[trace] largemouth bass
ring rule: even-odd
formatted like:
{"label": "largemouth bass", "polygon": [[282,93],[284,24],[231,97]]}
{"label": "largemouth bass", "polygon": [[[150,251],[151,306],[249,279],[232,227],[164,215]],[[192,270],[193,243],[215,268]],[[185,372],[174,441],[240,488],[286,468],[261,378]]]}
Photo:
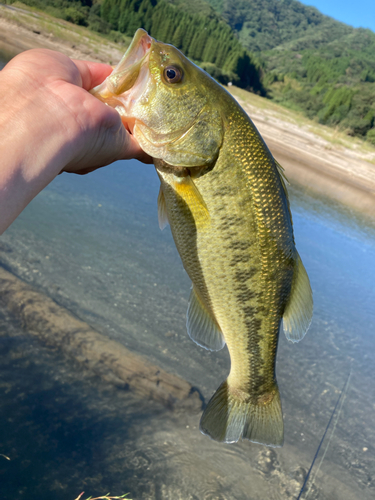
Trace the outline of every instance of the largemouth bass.
{"label": "largemouth bass", "polygon": [[312,292],[307,274],[295,247],[290,209],[282,170],[272,155],[249,117],[227,91],[174,47],[157,41],[139,29],[124,57],[106,80],[92,91],[95,96],[119,111],[145,152],[152,156],[161,184],[158,201],[159,223],[162,228],[169,220],[175,242],[185,268],[193,284],[187,314],[187,329],[190,336],[197,344],[213,351],[220,350],[227,343],[232,366],[229,375],[208,403],[200,422],[201,431],[217,441],[235,442],[242,438],[272,446],[281,446],[283,442],[283,421],[280,397],[275,374],[276,351],[281,324],[288,339],[296,343],[305,335],[312,317]]}

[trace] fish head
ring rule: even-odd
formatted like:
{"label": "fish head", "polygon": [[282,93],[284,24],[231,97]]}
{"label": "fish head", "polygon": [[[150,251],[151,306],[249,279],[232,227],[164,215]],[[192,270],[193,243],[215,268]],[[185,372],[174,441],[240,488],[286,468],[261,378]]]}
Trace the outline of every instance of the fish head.
{"label": "fish head", "polygon": [[213,162],[217,156],[223,139],[223,122],[217,97],[218,91],[224,91],[207,73],[190,61],[177,49],[171,45],[158,42],[143,30],[138,29],[126,53],[109,77],[100,85],[90,92],[104,102],[118,111],[144,151],[154,158],[160,159],[171,166],[184,167],[204,166]]}

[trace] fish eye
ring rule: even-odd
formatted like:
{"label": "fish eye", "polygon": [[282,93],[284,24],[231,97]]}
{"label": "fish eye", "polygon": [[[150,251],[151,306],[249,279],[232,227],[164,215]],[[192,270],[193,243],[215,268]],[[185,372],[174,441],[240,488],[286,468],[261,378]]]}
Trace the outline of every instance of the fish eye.
{"label": "fish eye", "polygon": [[182,77],[183,74],[181,69],[175,66],[168,66],[164,71],[164,76],[165,80],[169,83],[178,83],[181,81]]}

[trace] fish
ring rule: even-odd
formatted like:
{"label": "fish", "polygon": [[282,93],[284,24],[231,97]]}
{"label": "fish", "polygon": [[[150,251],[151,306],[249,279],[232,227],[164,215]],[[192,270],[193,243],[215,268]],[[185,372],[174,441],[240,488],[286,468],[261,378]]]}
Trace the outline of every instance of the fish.
{"label": "fish", "polygon": [[284,173],[249,117],[229,92],[173,46],[158,41],[139,28],[122,59],[105,81],[90,92],[99,99],[117,110],[143,150],[152,157],[161,184],[158,199],[159,224],[162,229],[169,223],[176,246],[192,284],[187,313],[187,332],[195,343],[211,351],[218,351],[227,345],[231,362],[230,372],[209,401],[201,417],[200,428],[202,433],[219,442],[232,443],[242,439],[274,447],[283,446],[284,428],[280,396],[275,371],[279,333],[282,329],[290,342],[298,342],[303,338],[310,324],[313,310],[312,292],[308,276],[295,246],[291,214]]}

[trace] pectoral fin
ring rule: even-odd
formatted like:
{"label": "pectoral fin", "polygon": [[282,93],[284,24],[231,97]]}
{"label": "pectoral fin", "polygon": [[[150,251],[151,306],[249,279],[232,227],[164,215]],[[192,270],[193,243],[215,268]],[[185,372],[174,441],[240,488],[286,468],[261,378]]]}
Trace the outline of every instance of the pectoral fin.
{"label": "pectoral fin", "polygon": [[192,287],[187,314],[187,330],[190,337],[197,344],[211,351],[217,351],[223,348],[225,344],[225,341],[222,333],[215,319],[212,315],[206,308],[198,296],[194,288]]}
{"label": "pectoral fin", "polygon": [[175,176],[174,179],[173,187],[175,191],[184,201],[188,207],[194,219],[195,224],[198,229],[204,230],[210,223],[210,217],[208,209],[202,196],[196,186],[192,178],[189,175],[184,177],[179,177]]}
{"label": "pectoral fin", "polygon": [[157,203],[158,203],[158,220],[160,229],[163,230],[168,224],[169,223],[167,213],[166,204],[164,194],[162,190],[162,187],[160,186]]}
{"label": "pectoral fin", "polygon": [[283,319],[283,328],[287,339],[293,342],[298,342],[304,337],[311,322],[313,311],[313,306],[312,291],[307,273],[298,254],[297,255],[297,260],[293,278],[292,286],[289,301],[285,309]]}

